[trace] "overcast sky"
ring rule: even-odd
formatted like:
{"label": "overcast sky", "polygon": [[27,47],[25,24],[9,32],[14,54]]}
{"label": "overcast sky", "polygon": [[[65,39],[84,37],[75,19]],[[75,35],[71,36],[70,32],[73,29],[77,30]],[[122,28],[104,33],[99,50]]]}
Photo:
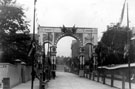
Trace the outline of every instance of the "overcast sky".
{"label": "overcast sky", "polygon": [[[125,0],[37,0],[37,6],[36,4],[37,11],[36,13],[37,23],[41,25],[42,26],[59,26],[59,27],[63,25],[72,27],[75,24],[76,27],[91,27],[98,28],[98,37],[101,38],[102,34],[106,29],[106,26],[111,24],[109,23],[117,23],[120,19],[123,4]],[[32,24],[33,16],[33,6],[34,0],[18,0],[18,1],[26,10],[26,14],[28,19],[31,20],[31,30],[32,28],[33,22]],[[130,27],[131,27],[135,26],[135,0],[127,0],[129,3],[129,13]],[[124,26],[126,22],[126,15],[125,15],[123,23]],[[72,39],[68,39],[66,40],[70,40]],[[68,55],[70,55],[69,53]]]}

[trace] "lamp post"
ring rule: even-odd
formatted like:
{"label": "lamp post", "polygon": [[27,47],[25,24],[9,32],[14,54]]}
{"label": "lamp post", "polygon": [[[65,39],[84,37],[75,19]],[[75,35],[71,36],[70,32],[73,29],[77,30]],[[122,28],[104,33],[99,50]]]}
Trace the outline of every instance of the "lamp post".
{"label": "lamp post", "polygon": [[45,63],[46,55],[45,51],[46,51],[45,47],[45,43],[43,43],[43,52],[42,65],[42,71],[41,78],[44,78],[40,80],[43,80],[44,82],[45,78]]}
{"label": "lamp post", "polygon": [[[127,50],[130,50],[131,41],[132,40],[128,39],[128,37],[131,38],[130,36],[132,35],[130,34],[131,32],[129,28],[129,18],[128,7],[128,3],[127,1],[127,45],[129,45],[129,49]],[[131,73],[130,60],[131,58],[129,54],[128,57],[129,55],[128,61],[129,73],[129,89],[131,89],[131,81],[130,77]],[[129,51],[129,53],[130,53],[130,52]]]}
{"label": "lamp post", "polygon": [[128,66],[129,70],[128,73],[129,77],[128,75],[129,83],[129,89],[131,89],[131,81],[130,77],[131,73],[131,68],[130,64],[131,56],[130,58],[131,54],[131,51],[130,53],[131,49],[130,47],[131,45],[131,41],[130,37],[131,39],[130,34],[131,36],[130,31],[128,26],[127,29],[127,42],[126,46],[127,44],[127,49],[125,49],[129,51],[127,51],[128,61]]}

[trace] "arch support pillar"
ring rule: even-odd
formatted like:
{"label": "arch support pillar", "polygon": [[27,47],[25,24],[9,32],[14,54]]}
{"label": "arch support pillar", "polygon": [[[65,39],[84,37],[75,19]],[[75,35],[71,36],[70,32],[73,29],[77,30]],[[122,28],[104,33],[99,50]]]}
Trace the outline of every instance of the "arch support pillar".
{"label": "arch support pillar", "polygon": [[80,47],[80,54],[79,58],[80,62],[80,70],[83,70],[84,68],[85,61],[84,54],[84,50],[85,52],[84,47]]}
{"label": "arch support pillar", "polygon": [[84,53],[84,47],[80,47],[80,55],[79,56],[80,66],[79,70],[80,68],[79,72],[79,76],[83,77],[84,75],[84,66],[85,62]]}

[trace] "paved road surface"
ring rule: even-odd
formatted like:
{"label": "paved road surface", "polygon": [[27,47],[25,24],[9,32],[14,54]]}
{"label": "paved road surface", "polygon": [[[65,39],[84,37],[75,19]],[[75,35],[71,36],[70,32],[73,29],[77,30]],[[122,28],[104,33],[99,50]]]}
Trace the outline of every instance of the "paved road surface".
{"label": "paved road surface", "polygon": [[48,88],[46,89],[116,89],[118,88],[114,88],[107,85],[103,85],[102,83],[99,83],[95,81],[93,81],[83,78],[80,77],[71,73],[61,72],[57,72],[56,75],[57,75],[56,79],[52,80],[48,83]]}
{"label": "paved road surface", "polygon": [[[46,86],[46,89],[121,89],[121,81],[116,81],[115,79],[114,84],[117,87],[119,88],[110,87],[109,84],[110,86],[110,79],[106,79],[106,83],[109,85],[105,85],[100,82],[93,81],[85,78],[84,77],[80,77],[77,75],[71,73],[63,72],[56,72],[56,76],[57,75],[56,79],[53,80],[53,79],[49,81],[48,86]],[[29,82],[23,83],[11,89],[31,89],[31,81],[27,81]],[[39,89],[39,81],[36,79],[34,82],[34,89]],[[133,84],[132,87],[132,89],[135,89],[135,84]],[[129,89],[128,86],[124,89]],[[126,85],[128,85],[127,82]]]}

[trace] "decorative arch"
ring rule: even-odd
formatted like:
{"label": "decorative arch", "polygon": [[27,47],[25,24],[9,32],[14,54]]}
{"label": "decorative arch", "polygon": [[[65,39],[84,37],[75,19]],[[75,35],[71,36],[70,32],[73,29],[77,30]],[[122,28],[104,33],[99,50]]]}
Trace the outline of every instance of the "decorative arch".
{"label": "decorative arch", "polygon": [[48,27],[40,26],[38,30],[39,40],[39,44],[43,44],[42,45],[46,43],[50,43],[52,46],[56,46],[57,48],[57,44],[60,39],[66,36],[70,36],[74,38],[78,41],[79,41],[80,45],[81,48],[79,49],[83,49],[84,46],[88,44],[92,44],[93,46],[97,44],[97,28],[90,28],[78,27],[72,26],[74,27],[65,27],[63,24],[63,27]]}
{"label": "decorative arch", "polygon": [[49,27],[39,26],[38,32],[39,38],[39,42],[41,45],[42,43],[44,47],[45,43],[49,43],[53,46],[50,47],[51,53],[50,51],[51,55],[51,59],[53,60],[56,59],[56,52],[57,54],[56,50],[58,41],[62,38],[66,36],[70,36],[74,38],[78,41],[79,41],[80,45],[79,56],[78,55],[80,62],[80,68],[83,69],[84,69],[85,59],[85,51],[84,47],[88,44],[92,45],[94,48],[94,45],[97,45],[97,28],[91,28],[79,27],[75,27],[75,25],[72,27],[65,27],[63,24],[63,27]]}

